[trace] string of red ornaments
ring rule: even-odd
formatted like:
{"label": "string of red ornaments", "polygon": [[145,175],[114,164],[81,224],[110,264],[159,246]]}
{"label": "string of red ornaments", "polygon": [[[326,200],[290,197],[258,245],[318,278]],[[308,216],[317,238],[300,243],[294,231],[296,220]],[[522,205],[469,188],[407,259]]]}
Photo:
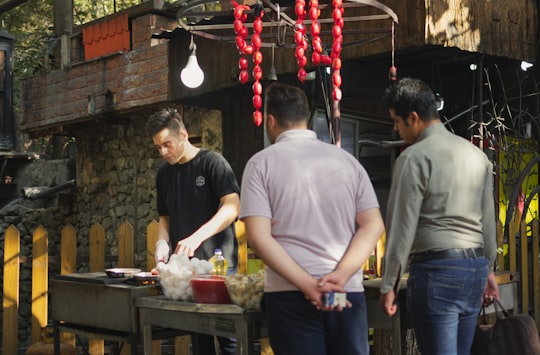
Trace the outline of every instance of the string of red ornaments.
{"label": "string of red ornaments", "polygon": [[253,65],[252,74],[255,81],[252,87],[253,91],[253,105],[254,109],[253,116],[253,122],[258,126],[262,125],[263,117],[261,112],[262,104],[262,85],[260,81],[263,75],[261,64],[263,60],[263,55],[260,50],[262,43],[260,36],[263,28],[262,17],[264,13],[263,9],[258,13],[254,14],[253,32],[251,38],[251,45],[247,41],[249,33],[245,24],[248,17],[246,11],[251,9],[248,5],[239,4],[233,0],[231,3],[234,7],[234,29],[236,36],[236,45],[240,53],[239,66],[240,71],[239,76],[239,80],[243,85],[249,81],[249,73],[248,69],[249,65],[246,55],[253,55]]}
{"label": "string of red ornaments", "polygon": [[[236,45],[240,53],[239,64],[239,80],[243,85],[249,81],[249,76],[247,55],[253,55],[253,65],[252,74],[255,81],[253,85],[253,122],[259,127],[262,123],[262,114],[260,110],[262,106],[262,85],[260,81],[263,74],[261,66],[263,56],[260,50],[262,43],[260,35],[263,29],[262,18],[265,12],[261,9],[259,13],[254,13],[253,31],[250,45],[247,40],[249,34],[245,23],[248,17],[246,11],[250,10],[249,6],[240,4],[233,0],[231,3],[234,8],[234,29],[236,36]],[[341,87],[342,81],[340,72],[341,68],[341,53],[343,41],[342,31],[344,26],[342,0],[333,0],[333,10],[332,15],[334,22],[332,30],[333,41],[330,55],[326,54],[320,35],[321,26],[318,20],[320,13],[318,0],[309,0],[309,17],[311,21],[310,31],[312,52],[311,60],[314,65],[322,64],[326,66],[331,65],[332,69],[332,80],[333,86],[332,95],[333,101],[340,101],[342,97]],[[308,62],[306,54],[308,50],[307,29],[304,23],[307,14],[305,0],[296,0],[295,9],[296,18],[295,27],[295,56],[299,68],[297,74],[299,81],[304,83],[307,77],[305,67]]]}
{"label": "string of red ornaments", "polygon": [[344,21],[342,16],[344,11],[342,7],[342,0],[333,0],[333,4],[334,8],[332,14],[334,22],[332,31],[333,39],[331,57],[333,90],[332,94],[333,100],[340,101],[342,97],[341,85],[342,81],[340,72],[341,66],[341,59],[340,57],[342,48],[343,40],[342,30],[344,25]]}
{"label": "string of red ornaments", "polygon": [[304,20],[306,16],[305,5],[305,0],[296,0],[295,13],[297,17],[295,27],[295,41],[296,45],[295,54],[297,62],[299,69],[297,74],[298,78],[301,82],[304,82],[307,76],[307,72],[304,68],[307,64],[306,52],[308,48],[308,44],[305,37],[306,33],[306,28],[304,24]]}

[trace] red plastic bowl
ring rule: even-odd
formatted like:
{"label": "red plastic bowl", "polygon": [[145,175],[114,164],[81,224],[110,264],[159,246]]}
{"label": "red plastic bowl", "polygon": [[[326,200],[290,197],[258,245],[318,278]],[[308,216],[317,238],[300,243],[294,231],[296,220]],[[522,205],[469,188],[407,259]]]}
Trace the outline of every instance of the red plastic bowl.
{"label": "red plastic bowl", "polygon": [[191,280],[191,284],[194,298],[197,303],[214,304],[231,304],[232,302],[225,284],[226,276],[212,275],[196,275]]}

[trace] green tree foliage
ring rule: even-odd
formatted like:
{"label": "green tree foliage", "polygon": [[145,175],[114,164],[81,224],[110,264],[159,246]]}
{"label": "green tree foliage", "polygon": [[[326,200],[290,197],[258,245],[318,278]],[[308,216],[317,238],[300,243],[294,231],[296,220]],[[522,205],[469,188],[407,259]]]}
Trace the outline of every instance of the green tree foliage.
{"label": "green tree foliage", "polygon": [[148,0],[73,0],[74,14],[74,24],[77,25],[83,24],[94,20],[114,13],[141,3]]}
{"label": "green tree foliage", "polygon": [[[52,67],[55,49],[57,43],[54,31],[53,5],[51,0],[28,0],[28,1],[1,15],[2,28],[16,38],[14,49],[14,68],[16,78],[22,78],[48,72]],[[73,0],[73,19],[75,27],[139,4],[147,0]]]}
{"label": "green tree foliage", "polygon": [[51,1],[34,0],[30,0],[22,4],[7,12],[2,14],[2,21],[3,29],[15,37],[14,54],[14,64],[15,76],[20,78],[47,71],[50,63],[49,62],[51,51],[54,45],[53,14]]}

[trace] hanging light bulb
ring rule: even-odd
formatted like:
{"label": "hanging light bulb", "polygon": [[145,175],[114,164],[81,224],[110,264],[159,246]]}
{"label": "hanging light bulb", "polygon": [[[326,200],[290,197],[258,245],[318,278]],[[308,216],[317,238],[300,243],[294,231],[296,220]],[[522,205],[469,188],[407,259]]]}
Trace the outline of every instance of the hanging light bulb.
{"label": "hanging light bulb", "polygon": [[272,44],[272,61],[268,76],[268,80],[273,81],[277,81],[278,79],[276,69],[274,63],[274,52],[275,46],[276,45]]}
{"label": "hanging light bulb", "polygon": [[188,60],[186,66],[182,70],[180,74],[180,78],[183,84],[189,88],[196,88],[200,86],[204,80],[204,73],[200,67],[197,60],[196,53],[196,46],[193,40],[193,36],[191,36],[191,42],[189,47],[189,51],[190,49]]}

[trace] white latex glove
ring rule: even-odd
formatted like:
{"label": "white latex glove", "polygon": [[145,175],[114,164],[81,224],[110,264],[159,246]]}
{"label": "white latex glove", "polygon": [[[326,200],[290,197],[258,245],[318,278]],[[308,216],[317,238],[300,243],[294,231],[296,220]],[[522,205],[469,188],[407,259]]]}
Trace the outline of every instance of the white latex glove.
{"label": "white latex glove", "polygon": [[155,255],[156,265],[160,262],[167,262],[169,258],[170,247],[167,241],[163,239],[159,239],[156,243],[155,251]]}

